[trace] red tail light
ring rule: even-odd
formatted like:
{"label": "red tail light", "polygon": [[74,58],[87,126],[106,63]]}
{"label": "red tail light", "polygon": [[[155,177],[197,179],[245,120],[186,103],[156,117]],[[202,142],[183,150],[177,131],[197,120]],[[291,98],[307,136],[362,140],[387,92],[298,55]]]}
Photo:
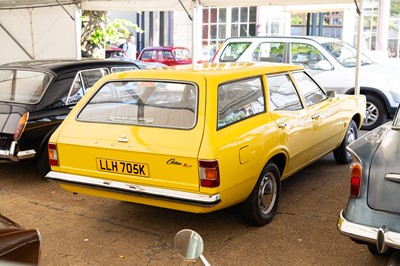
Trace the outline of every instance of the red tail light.
{"label": "red tail light", "polygon": [[27,112],[21,117],[20,121],[19,121],[15,131],[13,137],[15,141],[19,140],[22,134],[25,129],[27,122],[29,118],[29,112]]}
{"label": "red tail light", "polygon": [[208,161],[204,160],[200,160],[199,163],[200,184],[203,187],[211,187],[209,188],[218,187],[220,184],[220,179],[218,161],[214,160]]}
{"label": "red tail light", "polygon": [[58,160],[57,147],[55,143],[49,143],[48,146],[48,150],[49,162],[50,166],[58,166]]}
{"label": "red tail light", "polygon": [[359,197],[360,195],[361,184],[362,176],[362,166],[358,163],[353,163],[351,166],[351,184],[350,195],[354,197]]}

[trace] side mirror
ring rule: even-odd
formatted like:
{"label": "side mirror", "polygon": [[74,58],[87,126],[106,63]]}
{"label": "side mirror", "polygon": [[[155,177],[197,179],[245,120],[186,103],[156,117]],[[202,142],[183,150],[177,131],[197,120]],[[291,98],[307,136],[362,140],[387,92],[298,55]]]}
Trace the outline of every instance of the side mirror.
{"label": "side mirror", "polygon": [[205,266],[211,266],[202,254],[204,247],[202,238],[198,233],[190,229],[183,229],[177,233],[174,240],[174,244],[176,249],[181,256],[186,260],[191,261],[195,261],[200,258]]}
{"label": "side mirror", "polygon": [[326,92],[328,97],[331,98],[335,98],[336,96],[336,92],[334,90],[330,90]]}
{"label": "side mirror", "polygon": [[326,60],[322,60],[318,62],[318,69],[319,69],[323,70],[328,71],[333,69],[333,66],[329,63],[330,62]]}

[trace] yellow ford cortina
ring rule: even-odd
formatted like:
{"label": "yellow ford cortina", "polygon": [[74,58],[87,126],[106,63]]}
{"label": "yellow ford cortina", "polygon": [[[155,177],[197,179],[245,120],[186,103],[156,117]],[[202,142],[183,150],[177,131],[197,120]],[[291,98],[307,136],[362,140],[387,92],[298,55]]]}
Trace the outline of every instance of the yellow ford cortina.
{"label": "yellow ford cortina", "polygon": [[350,163],[351,156],[344,147],[357,138],[357,130],[361,126],[366,106],[364,96],[327,94],[301,67],[288,65],[256,65],[243,63],[232,65],[213,64],[181,69],[148,70],[111,74],[98,81],[76,106],[52,136],[48,144],[51,170],[47,175],[47,179],[57,182],[68,191],[196,213],[205,213],[240,204],[245,218],[252,225],[263,225],[271,221],[277,210],[280,196],[281,181],[330,152],[334,152],[335,159],[340,163]]}

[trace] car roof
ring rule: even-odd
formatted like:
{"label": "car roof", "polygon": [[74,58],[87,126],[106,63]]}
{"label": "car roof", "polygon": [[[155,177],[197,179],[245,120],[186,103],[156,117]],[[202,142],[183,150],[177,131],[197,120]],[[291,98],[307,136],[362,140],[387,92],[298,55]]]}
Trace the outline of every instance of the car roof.
{"label": "car roof", "polygon": [[3,68],[12,68],[29,69],[33,69],[41,71],[52,71],[56,73],[61,72],[68,70],[79,69],[87,69],[103,67],[128,66],[137,66],[133,62],[118,60],[110,60],[86,59],[82,60],[72,59],[64,59],[60,60],[54,59],[49,60],[37,60],[25,61],[13,62],[0,65],[0,69]]}
{"label": "car roof", "polygon": [[189,50],[188,48],[184,47],[180,47],[164,46],[155,46],[153,47],[146,47],[142,49],[145,50],[169,50],[182,49]]}
{"label": "car roof", "polygon": [[267,39],[288,39],[307,40],[311,40],[319,43],[336,42],[340,42],[341,40],[333,38],[320,36],[257,36],[253,37],[231,37],[226,39],[225,41],[232,40],[244,40],[242,41],[248,40]]}
{"label": "car roof", "polygon": [[109,75],[110,79],[154,79],[161,80],[159,79],[172,80],[184,80],[187,76],[186,80],[191,80],[192,78],[199,77],[209,78],[222,80],[228,75],[237,79],[257,76],[263,74],[272,74],[298,70],[304,70],[304,68],[298,65],[294,65],[278,63],[249,63],[240,62],[236,63],[218,63],[190,65],[176,66],[167,68],[150,70],[141,70],[140,73],[129,72],[117,73]]}

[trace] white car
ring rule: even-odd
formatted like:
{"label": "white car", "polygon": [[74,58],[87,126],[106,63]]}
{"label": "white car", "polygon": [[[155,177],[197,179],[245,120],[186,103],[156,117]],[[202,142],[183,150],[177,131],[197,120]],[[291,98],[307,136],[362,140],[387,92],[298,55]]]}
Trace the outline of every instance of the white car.
{"label": "white car", "polygon": [[[216,53],[213,62],[279,62],[303,65],[326,90],[333,90],[341,94],[354,94],[355,83],[356,49],[343,41],[331,38],[312,36],[287,36],[283,37],[244,37],[228,38]],[[400,67],[375,63],[366,56],[362,54],[359,80],[360,88],[360,93],[366,95],[367,103],[366,113],[362,128],[366,130],[372,129],[384,123],[388,118],[392,118],[400,102]]]}

